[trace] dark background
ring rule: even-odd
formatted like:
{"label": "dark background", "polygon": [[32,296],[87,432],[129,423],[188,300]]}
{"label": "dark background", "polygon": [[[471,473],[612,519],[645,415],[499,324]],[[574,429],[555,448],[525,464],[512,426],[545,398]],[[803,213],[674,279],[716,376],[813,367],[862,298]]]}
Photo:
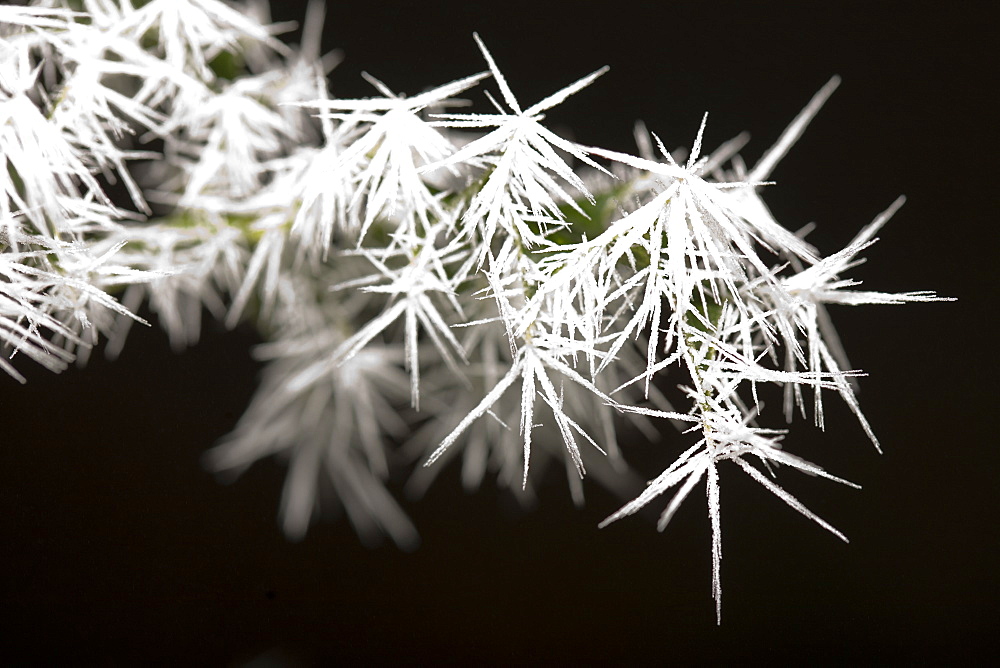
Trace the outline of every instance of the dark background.
{"label": "dark background", "polygon": [[[778,171],[767,201],[786,227],[820,224],[810,239],[827,253],[837,250],[901,192],[909,198],[855,274],[868,288],[889,291],[932,289],[958,303],[840,309],[833,314],[854,365],[868,372],[859,398],[886,451],[877,456],[848,411],[831,398],[825,435],[800,421],[786,440],[789,448],[864,486],[860,492],[788,472],[780,482],[852,539],[845,546],[733,470],[723,470],[724,624],[717,629],[710,594],[710,531],[700,491],[687,502],[664,535],[641,516],[599,531],[596,527],[620,502],[587,483],[588,508],[575,511],[558,474],[543,484],[539,509],[521,514],[490,484],[476,496],[465,496],[452,466],[420,503],[405,503],[424,540],[417,552],[362,548],[346,521],[321,522],[298,545],[285,541],[275,521],[284,467],[262,461],[233,485],[221,485],[199,465],[202,453],[232,428],[252,393],[258,368],[247,357],[254,333],[208,325],[202,345],[174,356],[159,329],[136,329],[120,360],[54,376],[23,364],[27,386],[0,377],[4,421],[0,470],[0,657],[20,663],[133,663],[150,657],[171,664],[312,665],[336,660],[496,664],[547,662],[721,663],[731,661],[853,663],[968,661],[990,647],[998,627],[996,430],[985,428],[995,413],[995,354],[990,348],[997,242],[994,230],[996,53],[977,3],[832,3],[662,2],[537,4],[520,0],[494,3],[339,2],[330,7],[325,47],[343,49],[347,59],[332,74],[334,93],[346,97],[372,94],[359,75],[363,69],[408,94],[485,69],[470,34],[478,29],[525,106],[606,63],[612,68],[598,83],[549,114],[550,126],[582,142],[630,152],[632,121],[641,118],[671,146],[690,145],[704,111],[711,111],[705,142],[711,148],[744,129],[754,135],[744,154],[751,165],[815,91],[835,72],[845,81]],[[669,432],[661,445],[663,464],[676,455],[682,441]],[[299,18],[300,3],[282,3],[275,19]]]}

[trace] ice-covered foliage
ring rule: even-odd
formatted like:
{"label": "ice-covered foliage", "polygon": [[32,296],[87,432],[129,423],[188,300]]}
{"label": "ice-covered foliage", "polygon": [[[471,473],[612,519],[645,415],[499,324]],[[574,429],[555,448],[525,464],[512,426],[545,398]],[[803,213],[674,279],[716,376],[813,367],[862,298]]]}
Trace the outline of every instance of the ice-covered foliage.
{"label": "ice-covered foliage", "polygon": [[[721,619],[720,466],[736,468],[838,537],[845,538],[777,484],[782,467],[851,485],[785,449],[786,431],[759,426],[758,385],[782,386],[788,423],[797,411],[824,426],[823,393],[834,392],[847,403],[876,447],[878,442],[856,399],[856,379],[827,307],[939,300],[929,292],[887,293],[859,290],[849,273],[903,200],[898,199],[842,250],[827,256],[773,218],[760,198],[775,167],[839,83],[836,77],[817,93],[760,162],[748,170],[738,155],[743,135],[710,152],[702,145],[706,116],[683,165],[641,124],[635,129],[639,156],[568,141],[545,126],[545,112],[594,84],[605,67],[524,108],[482,38],[472,36],[485,62],[484,71],[408,96],[365,74],[377,96],[342,100],[329,92],[325,76],[337,58],[320,52],[323,6],[314,1],[301,47],[286,46],[261,1],[245,7],[214,0],[51,0],[0,11],[0,369],[19,381],[16,353],[56,372],[87,355],[103,334],[116,355],[144,301],[179,349],[197,342],[204,310],[231,325],[252,321],[266,340],[255,353],[266,365],[256,395],[234,432],[206,456],[211,469],[237,472],[272,454],[290,462],[280,513],[287,536],[301,539],[323,503],[341,508],[366,544],[386,535],[402,547],[414,547],[418,535],[390,491],[402,464],[412,464],[406,492],[418,497],[450,460],[461,459],[463,485],[474,490],[488,474],[527,503],[540,470],[553,462],[565,470],[573,500],[582,504],[585,472],[620,495],[637,495],[603,524],[625,517],[671,492],[658,527],[662,530],[685,498],[704,480],[712,532],[713,593]],[[627,420],[661,449],[664,419],[694,442],[642,490],[618,446],[615,431]],[[671,405],[659,389],[679,383],[685,405]],[[493,111],[457,113],[461,95]],[[564,72],[538,72],[558,82]]]}

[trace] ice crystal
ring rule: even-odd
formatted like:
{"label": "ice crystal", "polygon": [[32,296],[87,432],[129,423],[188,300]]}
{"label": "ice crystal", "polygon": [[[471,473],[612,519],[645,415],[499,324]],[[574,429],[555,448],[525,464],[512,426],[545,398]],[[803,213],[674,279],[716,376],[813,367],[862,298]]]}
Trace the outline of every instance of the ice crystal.
{"label": "ice crystal", "polygon": [[[587,88],[608,71],[603,67],[524,108],[479,34],[472,37],[488,69],[407,97],[366,73],[378,96],[340,100],[324,80],[339,56],[320,53],[323,5],[312,1],[301,47],[281,43],[263,2],[248,7],[211,0],[53,0],[0,10],[0,347],[57,372],[108,337],[107,355],[117,355],[144,302],[177,350],[197,342],[204,310],[231,326],[249,320],[267,340],[255,352],[265,365],[258,391],[236,429],[206,457],[212,470],[237,473],[268,455],[290,462],[280,512],[283,531],[297,540],[326,506],[341,508],[366,544],[387,536],[403,548],[416,546],[418,534],[390,492],[401,462],[415,463],[404,489],[418,497],[452,459],[462,459],[462,485],[475,490],[489,474],[524,503],[531,502],[539,469],[554,462],[565,469],[572,499],[582,504],[584,473],[629,501],[600,526],[625,518],[672,491],[657,527],[663,531],[681,504],[704,480],[711,531],[712,592],[721,622],[721,466],[733,465],[796,510],[843,540],[847,539],[775,482],[781,466],[851,485],[785,449],[786,431],[760,427],[759,385],[782,386],[788,423],[797,408],[824,427],[824,390],[841,396],[877,448],[879,443],[857,400],[859,370],[852,368],[827,306],[937,301],[933,293],[863,291],[847,275],[903,201],[899,198],[841,250],[828,256],[777,221],[763,201],[773,171],[840,82],[836,76],[820,90],[755,166],[747,169],[739,156],[746,134],[707,152],[703,144],[706,114],[684,161],[643,124],[635,125],[637,155],[569,141],[545,127],[545,113]],[[695,442],[643,489],[626,464],[614,431],[625,418],[653,441],[665,419]],[[457,113],[452,106],[475,103],[479,84],[494,112]],[[679,382],[685,406],[667,401],[660,388]],[[6,355],[0,368],[19,382],[25,378]],[[128,197],[111,197],[103,186],[121,182]]]}

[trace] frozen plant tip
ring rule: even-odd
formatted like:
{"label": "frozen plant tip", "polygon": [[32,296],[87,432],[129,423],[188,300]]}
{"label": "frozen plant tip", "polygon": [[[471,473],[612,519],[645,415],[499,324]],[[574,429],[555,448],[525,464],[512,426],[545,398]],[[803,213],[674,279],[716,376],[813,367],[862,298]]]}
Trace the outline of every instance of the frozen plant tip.
{"label": "frozen plant tip", "polygon": [[[798,413],[825,427],[823,392],[841,396],[877,449],[880,445],[856,398],[857,378],[828,311],[828,306],[940,301],[932,292],[868,292],[848,275],[904,201],[900,197],[841,250],[828,256],[775,220],[761,198],[772,172],[840,82],[836,76],[819,91],[757,164],[748,170],[737,152],[748,141],[743,134],[710,152],[705,145],[706,114],[683,162],[641,124],[636,126],[637,155],[569,141],[546,127],[545,112],[583,94],[608,68],[599,68],[525,108],[480,35],[472,36],[486,69],[411,96],[366,73],[376,97],[340,100],[325,78],[337,57],[320,53],[323,5],[312,1],[302,47],[281,43],[263,2],[231,5],[215,0],[51,0],[0,9],[0,266],[0,369],[22,383],[17,354],[56,372],[86,357],[103,335],[109,356],[119,352],[144,303],[179,350],[198,341],[203,309],[230,326],[250,321],[266,340],[254,353],[266,364],[255,397],[233,432],[205,456],[208,468],[234,474],[273,454],[290,462],[279,513],[285,534],[300,540],[320,510],[341,509],[367,545],[387,536],[403,549],[415,548],[419,536],[387,485],[408,467],[407,494],[419,497],[449,460],[461,460],[463,486],[472,491],[488,476],[528,506],[541,471],[552,465],[564,470],[573,501],[582,504],[584,474],[629,501],[600,525],[616,522],[671,492],[657,526],[663,531],[683,501],[704,481],[712,536],[712,592],[721,622],[721,468],[739,469],[785,503],[845,541],[845,537],[776,482],[782,467],[854,486],[786,450],[787,431],[762,427],[759,385],[781,386],[787,423]],[[655,444],[666,419],[693,443],[644,488],[617,443],[616,430],[625,419]],[[681,383],[683,407],[671,404],[660,388]],[[485,99],[487,111],[455,112]]]}

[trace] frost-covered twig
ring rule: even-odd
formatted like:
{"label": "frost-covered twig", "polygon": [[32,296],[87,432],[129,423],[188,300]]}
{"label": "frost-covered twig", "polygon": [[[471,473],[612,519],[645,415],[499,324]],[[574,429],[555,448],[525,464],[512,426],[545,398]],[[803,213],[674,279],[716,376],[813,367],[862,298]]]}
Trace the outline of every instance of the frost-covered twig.
{"label": "frost-covered twig", "polygon": [[[524,109],[484,41],[472,35],[488,69],[409,97],[366,73],[378,97],[338,100],[324,79],[337,58],[319,53],[322,3],[311,2],[302,48],[284,45],[260,2],[249,8],[213,0],[86,0],[72,3],[52,0],[0,11],[0,345],[57,372],[86,356],[101,334],[111,339],[106,352],[117,355],[144,301],[178,349],[198,341],[203,309],[232,326],[249,319],[267,340],[256,352],[266,365],[258,392],[237,427],[207,458],[213,470],[238,472],[270,454],[290,461],[280,512],[286,534],[300,539],[328,496],[369,544],[386,534],[402,547],[414,547],[418,535],[390,492],[396,473],[416,461],[405,488],[418,496],[450,460],[461,458],[463,484],[473,490],[489,472],[525,502],[540,469],[554,462],[565,469],[573,500],[581,504],[586,471],[628,501],[601,526],[626,517],[675,488],[658,525],[663,530],[683,500],[705,479],[712,538],[713,594],[721,621],[721,465],[728,461],[802,514],[847,540],[774,481],[781,465],[850,485],[784,449],[786,431],[761,427],[758,385],[782,386],[786,421],[808,412],[805,397],[811,390],[813,421],[824,427],[823,391],[834,391],[845,401],[877,448],[879,443],[856,398],[856,378],[827,306],[938,301],[930,292],[864,292],[846,275],[904,200],[898,199],[841,251],[827,256],[774,219],[761,197],[776,166],[840,82],[836,76],[817,93],[753,169],[738,156],[745,134],[709,152],[702,146],[707,114],[682,165],[644,125],[636,125],[637,155],[568,141],[545,127],[545,112],[584,90],[608,71],[602,67]],[[666,418],[696,441],[643,490],[629,470],[614,431],[624,418],[655,439],[655,421]],[[495,113],[454,113],[481,86]],[[686,406],[671,406],[659,388],[680,382]],[[126,197],[111,197],[103,188],[120,180]],[[23,382],[13,362],[3,357],[0,369]]]}

